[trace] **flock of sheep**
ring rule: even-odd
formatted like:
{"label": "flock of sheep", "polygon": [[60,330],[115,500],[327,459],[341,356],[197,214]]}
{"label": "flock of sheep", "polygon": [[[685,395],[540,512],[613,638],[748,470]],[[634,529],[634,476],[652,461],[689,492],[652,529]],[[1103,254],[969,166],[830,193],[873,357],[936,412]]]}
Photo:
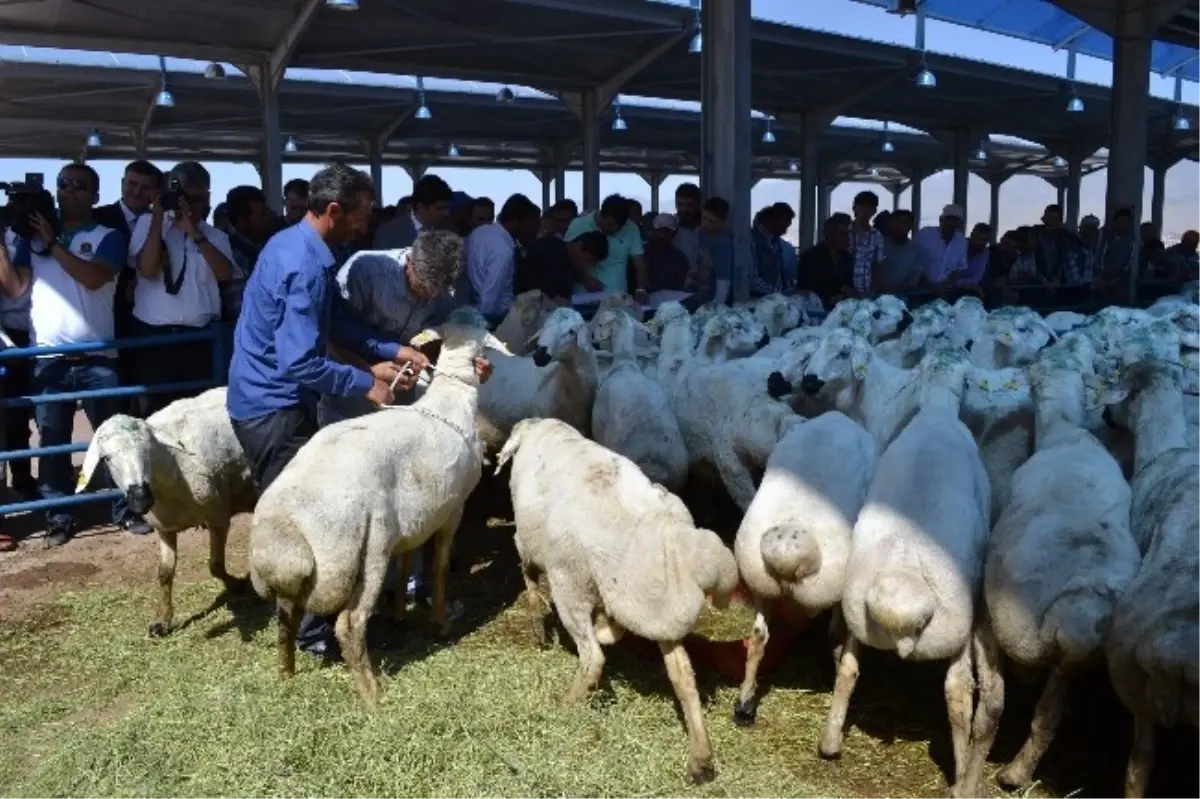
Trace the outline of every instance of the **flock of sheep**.
{"label": "flock of sheep", "polygon": [[[393,560],[406,577],[414,552],[434,538],[432,621],[446,632],[446,576],[452,540],[485,463],[510,464],[515,533],[534,633],[545,642],[544,575],[556,614],[578,649],[579,667],[566,700],[584,698],[602,676],[604,648],[628,632],[658,642],[687,727],[691,778],[712,779],[713,755],[690,662],[680,641],[695,627],[707,600],[722,608],[741,582],[753,596],[756,612],[734,722],[755,722],[758,670],[769,636],[770,608],[782,598],[812,617],[830,609],[836,683],[820,753],[837,757],[864,645],[910,660],[947,662],[945,692],[955,760],[953,795],[986,795],[984,767],[1004,707],[1004,673],[1048,673],[1024,747],[997,777],[1006,789],[1027,786],[1061,719],[1066,688],[1081,670],[1103,662],[1136,727],[1124,794],[1143,796],[1153,763],[1155,728],[1197,723],[1200,502],[1196,391],[1200,388],[1200,313],[1193,286],[1144,310],[1110,307],[1090,316],[1008,307],[989,312],[974,298],[907,309],[897,297],[843,301],[818,325],[795,300],[774,294],[747,307],[698,309],[665,302],[648,323],[627,297],[605,302],[591,321],[532,292],[520,296],[493,336],[470,307],[415,342],[440,339],[440,353],[415,402],[331,425],[319,432],[256,502],[247,467],[225,413],[223,388],[177,403],[144,421],[118,415],[99,427],[85,459],[81,489],[103,459],[119,488],[154,497],[146,517],[161,535],[160,606],[151,633],[170,631],[176,534],[196,525],[211,531],[210,571],[233,591],[247,588],[225,570],[225,540],[232,515],[253,509],[249,562],[253,589],[279,606],[279,674],[293,673],[296,627],[302,613],[337,614],[336,632],[357,691],[371,705],[380,697],[379,679],[366,650],[365,629]],[[732,548],[695,520],[712,521],[712,488],[719,484],[743,513]],[[478,354],[493,361],[492,378],[481,387],[471,363]],[[406,613],[403,590],[392,613]]]}

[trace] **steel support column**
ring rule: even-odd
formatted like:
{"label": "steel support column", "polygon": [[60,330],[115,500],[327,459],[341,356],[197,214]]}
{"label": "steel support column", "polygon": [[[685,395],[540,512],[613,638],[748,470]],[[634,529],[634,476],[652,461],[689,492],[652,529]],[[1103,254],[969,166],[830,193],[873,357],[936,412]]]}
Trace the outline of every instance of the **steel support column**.
{"label": "steel support column", "polygon": [[702,176],[707,196],[721,196],[730,202],[730,216],[726,227],[734,239],[734,266],[731,289],[734,301],[747,299],[749,295],[751,196],[752,177],[750,79],[750,48],[751,0],[723,0],[704,4],[702,10],[702,60],[703,86],[702,125],[705,131],[703,161],[707,169]]}
{"label": "steel support column", "polygon": [[266,80],[259,82],[259,98],[263,119],[263,145],[260,153],[262,186],[270,208],[277,213],[283,213],[282,138],[277,89]]}
{"label": "steel support column", "polygon": [[970,172],[970,161],[971,137],[969,131],[960,129],[954,132],[953,147],[953,203],[961,208],[964,214],[964,222],[966,222],[968,213],[968,192]]}
{"label": "steel support column", "polygon": [[560,202],[566,199],[566,171],[567,157],[565,145],[561,143],[556,143],[553,148],[554,184],[554,192],[555,202]]}
{"label": "steel support column", "polygon": [[1152,170],[1152,182],[1151,221],[1158,235],[1161,239],[1163,233],[1165,198],[1165,180],[1168,166],[1161,164],[1155,166]]}
{"label": "steel support column", "polygon": [[989,178],[990,200],[990,205],[989,223],[991,230],[991,237],[993,244],[997,241],[1000,235],[1000,221],[999,216],[1001,197],[1001,189],[1003,184],[1007,179],[1007,175],[996,175]]}
{"label": "steel support column", "polygon": [[1107,167],[1106,219],[1119,207],[1131,207],[1135,221],[1140,221],[1147,147],[1147,130],[1152,34],[1147,4],[1134,0],[1116,0],[1114,12],[1112,101],[1110,130],[1111,134]]}
{"label": "steel support column", "polygon": [[821,122],[816,114],[808,113],[803,115],[801,122],[802,149],[800,185],[798,243],[801,250],[810,247],[816,242],[818,232],[828,215],[828,202],[825,203],[825,209],[823,215],[820,206],[820,201],[824,194],[820,189],[820,158],[819,153]]}
{"label": "steel support column", "polygon": [[383,166],[382,151],[377,141],[372,141],[369,145],[369,158],[371,179],[374,185],[374,194],[376,207],[383,207],[386,203],[383,188]]}
{"label": "steel support column", "polygon": [[926,175],[918,169],[912,171],[911,180],[911,192],[910,209],[913,216],[913,228],[914,234],[922,225],[922,187],[923,181]]}
{"label": "steel support column", "polygon": [[1082,158],[1074,155],[1068,160],[1068,170],[1065,212],[1065,223],[1067,228],[1072,231],[1077,231],[1080,215],[1082,167]]}
{"label": "steel support column", "polygon": [[821,239],[823,235],[824,224],[831,214],[831,205],[832,193],[837,184],[822,180],[815,186],[816,196],[816,216],[813,234],[813,241],[801,246],[811,246]]}
{"label": "steel support column", "polygon": [[539,181],[541,185],[541,191],[542,197],[541,204],[543,213],[548,212],[551,205],[551,182],[553,181],[555,172],[551,169],[544,168],[539,171]]}
{"label": "steel support column", "polygon": [[597,96],[595,90],[585,90],[581,97],[581,112],[583,163],[582,177],[583,187],[583,211],[599,210],[600,202],[600,146]]}

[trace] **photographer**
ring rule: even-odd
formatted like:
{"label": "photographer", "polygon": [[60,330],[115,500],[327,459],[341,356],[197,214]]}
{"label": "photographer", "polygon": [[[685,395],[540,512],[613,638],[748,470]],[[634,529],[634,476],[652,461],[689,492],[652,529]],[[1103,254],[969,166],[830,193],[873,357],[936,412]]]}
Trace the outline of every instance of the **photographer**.
{"label": "photographer", "polygon": [[[62,221],[55,220],[50,197],[32,199],[34,206],[45,211],[15,212],[12,226],[17,236],[13,259],[8,258],[7,248],[0,247],[0,287],[8,298],[15,298],[30,290],[31,343],[37,347],[111,340],[114,336],[113,302],[116,276],[126,262],[126,248],[120,233],[96,223],[91,214],[98,197],[98,177],[92,168],[83,164],[68,164],[57,178],[57,199]],[[118,387],[115,351],[41,356],[33,367],[33,393],[54,394]],[[74,426],[75,402],[40,404],[34,410],[41,447],[70,444]],[[71,494],[73,478],[70,454],[39,458],[39,481],[43,499]],[[75,532],[74,519],[68,511],[48,510],[46,546],[58,546],[67,542]],[[93,429],[121,410],[120,398],[83,399],[83,408]],[[129,532],[143,535],[151,530],[145,521],[129,513],[123,498],[113,502],[113,520]],[[16,204],[10,192],[10,207]]]}
{"label": "photographer", "polygon": [[[139,219],[132,235],[130,251],[138,272],[133,309],[135,336],[150,336],[203,329],[221,317],[221,298],[218,283],[233,277],[232,254],[228,236],[204,221],[210,210],[210,177],[206,169],[197,162],[182,162],[167,174],[167,190],[153,201],[150,214]],[[137,349],[133,367],[138,382],[147,385],[209,379],[212,375],[211,342],[202,341]],[[139,399],[143,418],[181,397],[200,392],[146,394]]]}

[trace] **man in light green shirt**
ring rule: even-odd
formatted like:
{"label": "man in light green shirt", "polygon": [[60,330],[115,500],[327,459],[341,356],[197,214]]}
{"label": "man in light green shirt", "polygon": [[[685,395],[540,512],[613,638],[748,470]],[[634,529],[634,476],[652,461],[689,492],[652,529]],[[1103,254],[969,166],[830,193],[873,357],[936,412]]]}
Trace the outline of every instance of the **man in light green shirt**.
{"label": "man in light green shirt", "polygon": [[585,232],[602,231],[608,238],[608,256],[594,265],[590,270],[578,274],[576,292],[590,292],[607,291],[628,292],[627,269],[631,260],[636,273],[638,285],[634,293],[635,298],[644,300],[647,283],[647,272],[643,257],[643,245],[640,231],[628,217],[629,201],[619,195],[611,195],[603,201],[599,210],[581,215],[571,222],[564,237],[570,243]]}

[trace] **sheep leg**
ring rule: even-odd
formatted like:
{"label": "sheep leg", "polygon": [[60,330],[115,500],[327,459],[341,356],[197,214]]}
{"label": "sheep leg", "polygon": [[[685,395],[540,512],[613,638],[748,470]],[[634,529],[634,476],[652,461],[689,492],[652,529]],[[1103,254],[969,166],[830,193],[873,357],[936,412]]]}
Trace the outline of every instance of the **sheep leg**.
{"label": "sheep leg", "polygon": [[969,795],[958,790],[960,782],[965,786],[965,778],[970,752],[970,741],[976,684],[973,672],[973,656],[971,640],[968,640],[961,651],[949,664],[944,684],[944,690],[951,733],[954,757],[954,783],[951,789],[951,796]]}
{"label": "sheep leg", "polygon": [[770,618],[771,602],[755,597],[756,615],[747,649],[747,658],[744,677],[739,696],[734,708],[733,721],[737,726],[752,726],[756,719],[758,700],[756,695],[757,685],[757,673],[769,639],[768,623]]}
{"label": "sheep leg", "polygon": [[374,673],[366,646],[366,625],[369,614],[361,609],[356,601],[353,607],[349,607],[341,611],[336,619],[335,631],[345,662],[351,673],[355,688],[369,709],[374,709],[378,704],[381,690],[378,678]]}
{"label": "sheep leg", "polygon": [[407,582],[412,571],[413,551],[407,551],[395,556],[396,566],[395,580],[396,590],[393,601],[392,618],[396,623],[403,622],[407,615]]}
{"label": "sheep leg", "polygon": [[1153,719],[1138,715],[1134,715],[1134,737],[1125,775],[1125,798],[1130,799],[1139,799],[1144,796],[1154,764],[1156,727]]}
{"label": "sheep leg", "polygon": [[1063,714],[1068,684],[1066,677],[1061,669],[1054,669],[1050,674],[1035,709],[1029,736],[1016,757],[997,774],[997,782],[1007,790],[1022,789],[1031,782],[1034,771],[1052,741]]}
{"label": "sheep leg", "polygon": [[252,592],[252,588],[249,578],[235,578],[228,574],[226,563],[226,553],[228,533],[228,527],[219,525],[209,525],[209,556],[208,563],[210,575],[223,583],[226,592],[232,595],[245,595]]}
{"label": "sheep leg", "polygon": [[160,549],[157,576],[159,587],[159,600],[156,619],[149,627],[149,635],[153,637],[164,637],[170,632],[173,618],[173,606],[172,593],[177,557],[177,532],[159,532]]}
{"label": "sheep leg", "polygon": [[971,640],[978,691],[978,702],[975,708],[970,738],[970,748],[965,777],[959,777],[955,786],[960,796],[973,797],[987,795],[984,774],[987,758],[995,740],[1004,705],[1004,685],[1000,650],[988,621],[979,622]]}
{"label": "sheep leg", "polygon": [[277,606],[277,642],[278,670],[280,678],[284,679],[292,677],[295,672],[295,653],[299,619],[301,614],[291,600],[277,599]]}
{"label": "sheep leg", "polygon": [[861,645],[855,637],[847,631],[842,648],[842,653],[838,666],[833,695],[825,731],[820,743],[819,750],[822,757],[833,759],[840,756],[844,733],[844,727],[849,702],[855,688],[859,673],[859,650]]}
{"label": "sheep leg", "polygon": [[575,644],[579,658],[579,666],[572,683],[562,702],[567,705],[576,703],[585,697],[599,682],[605,661],[603,651],[596,635],[592,620],[592,608],[581,601],[572,602],[570,592],[557,590],[552,578],[551,583],[552,593],[561,600],[557,603],[560,620]]}
{"label": "sheep leg", "polygon": [[832,607],[828,632],[828,636],[832,651],[835,671],[840,663],[845,642],[849,634],[842,611],[840,603]]}
{"label": "sheep leg", "polygon": [[715,776],[712,748],[705,722],[691,662],[681,642],[659,642],[669,678],[682,709],[689,739],[689,775],[694,783],[699,784],[711,781]]}
{"label": "sheep leg", "polygon": [[530,627],[537,647],[545,648],[547,644],[546,616],[538,584],[539,570],[534,565],[527,563],[522,563],[522,574],[525,586],[525,599],[529,613]]}
{"label": "sheep leg", "polygon": [[461,506],[449,522],[435,533],[435,554],[433,568],[433,581],[431,621],[435,628],[435,636],[446,637],[450,632],[450,622],[447,617],[446,608],[446,587],[452,542],[463,514]]}

